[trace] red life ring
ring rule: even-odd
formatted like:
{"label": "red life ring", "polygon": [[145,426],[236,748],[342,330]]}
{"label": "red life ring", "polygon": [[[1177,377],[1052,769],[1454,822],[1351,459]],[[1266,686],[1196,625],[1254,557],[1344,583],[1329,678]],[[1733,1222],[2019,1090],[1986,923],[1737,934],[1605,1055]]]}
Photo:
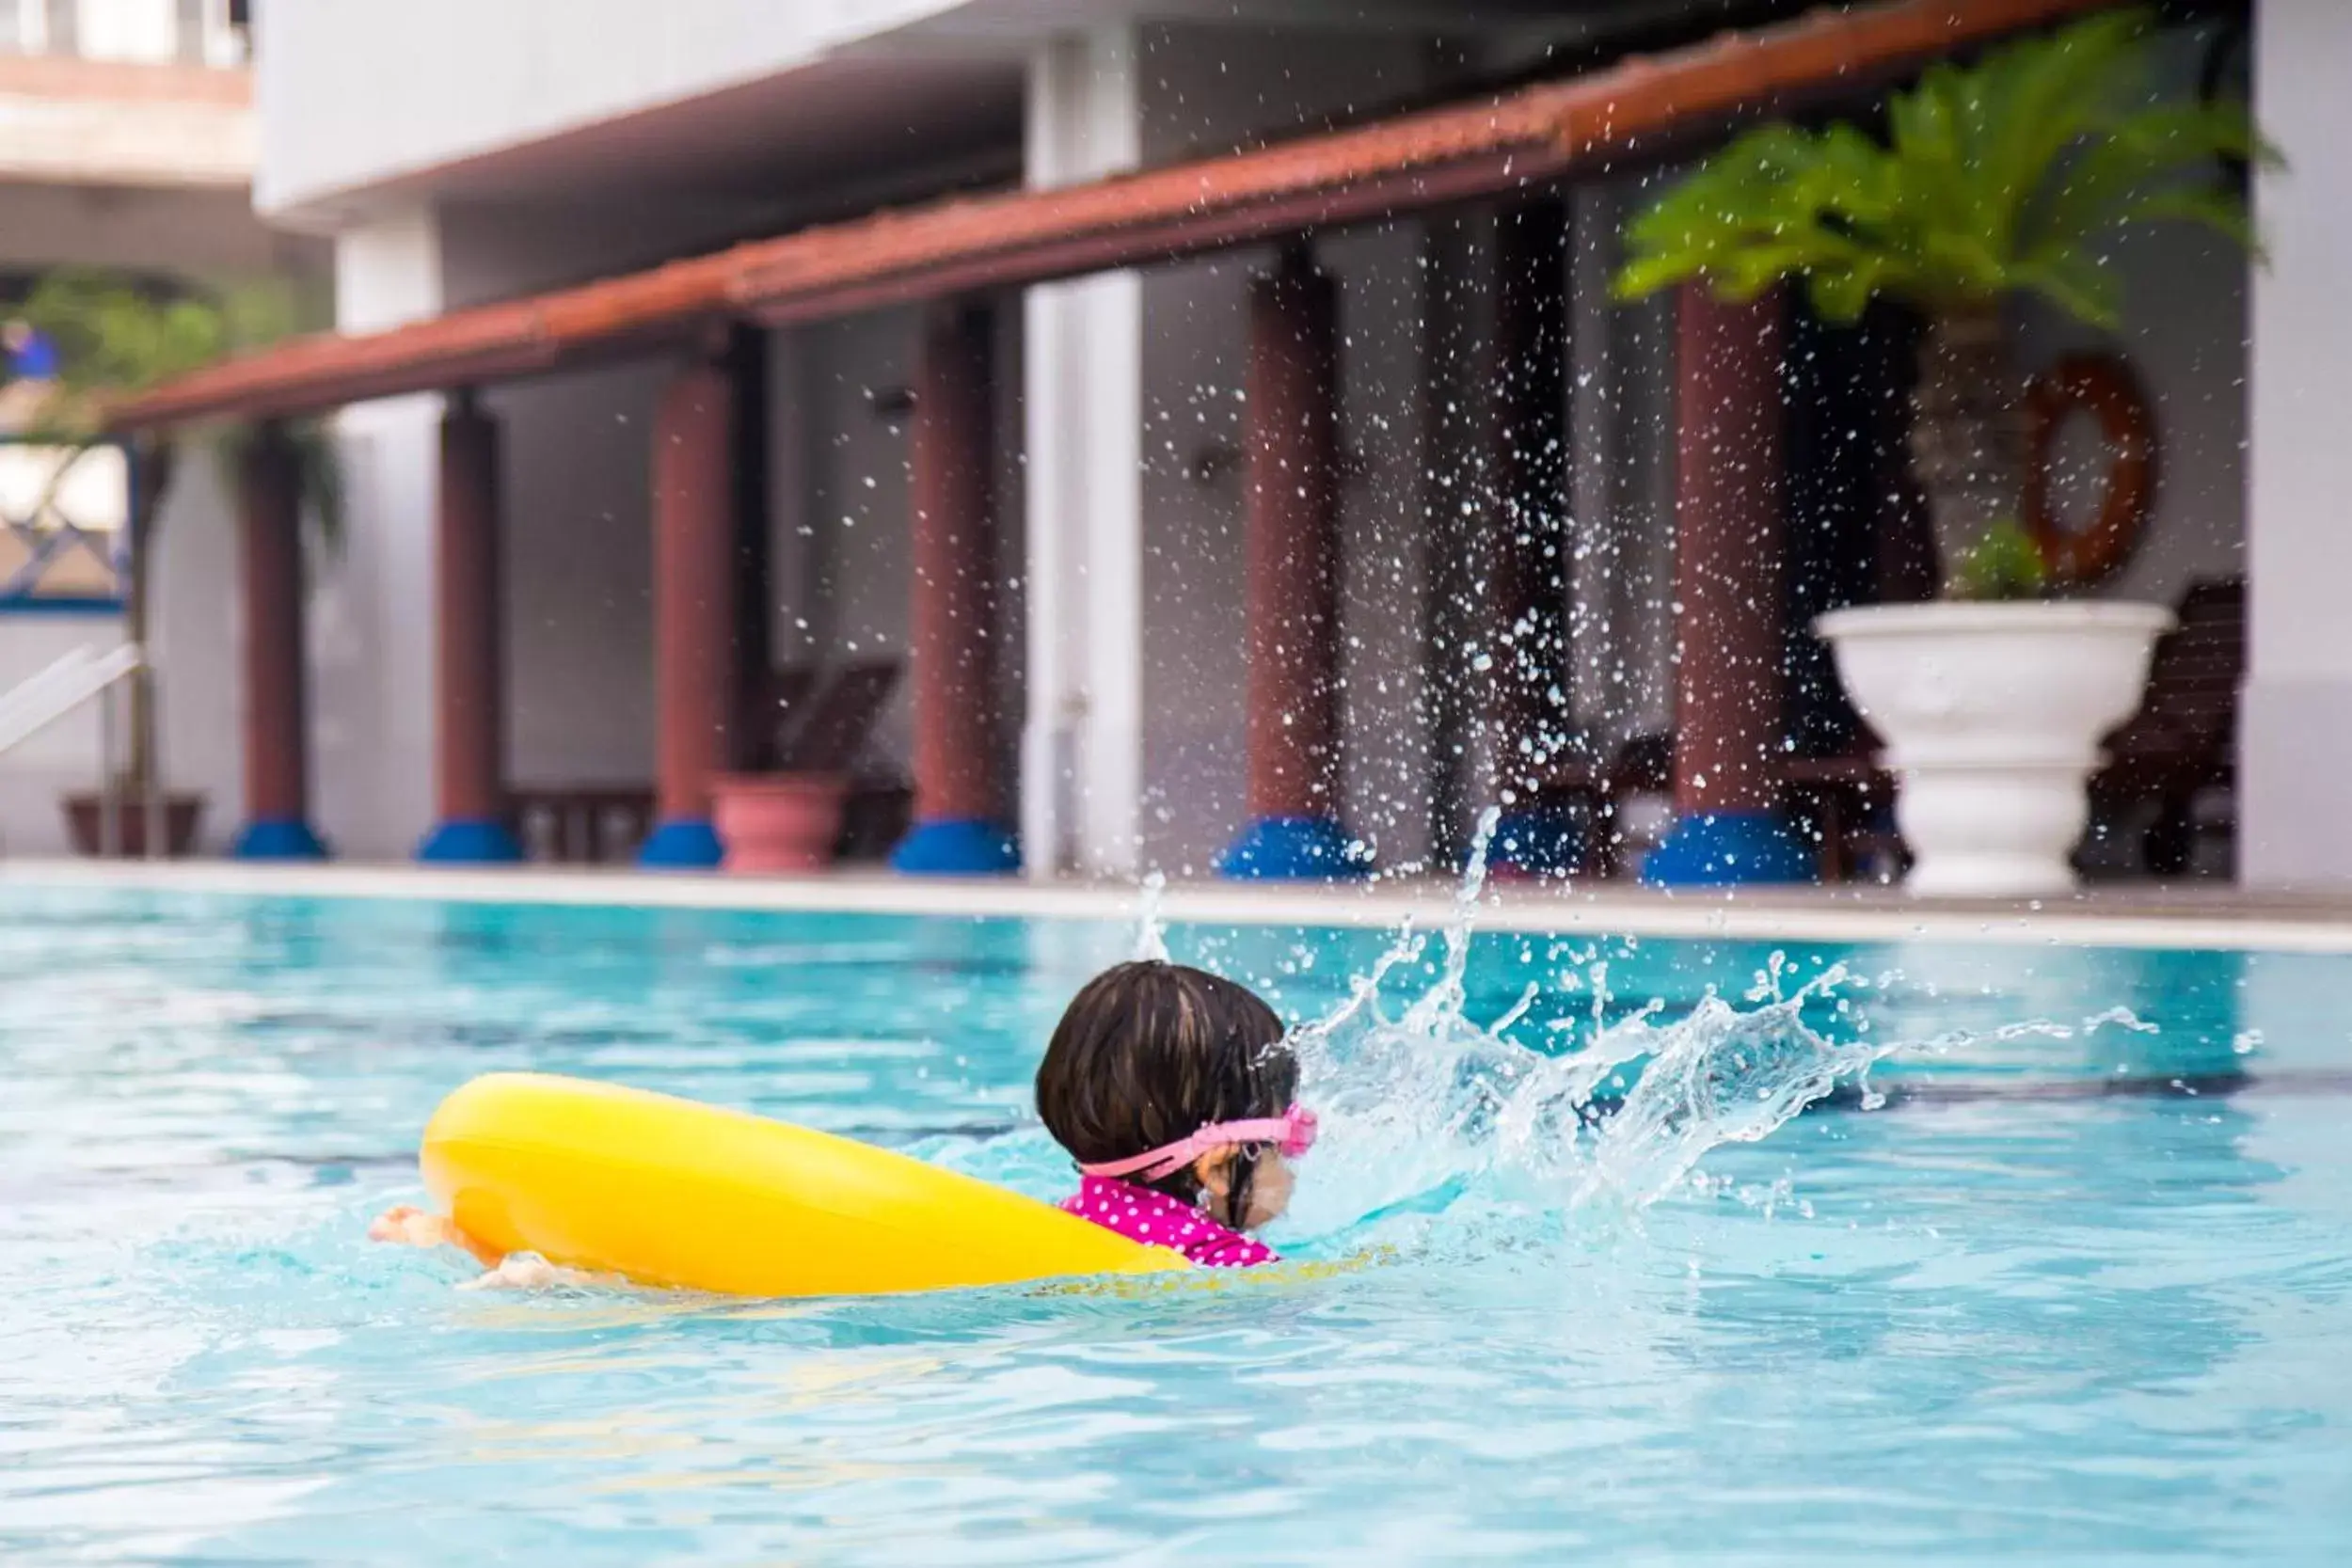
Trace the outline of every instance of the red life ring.
{"label": "red life ring", "polygon": [[[2081,586],[2103,580],[2121,568],[2137,548],[2153,508],[2156,480],[2157,437],[2153,408],[2137,376],[2123,360],[2111,355],[2070,355],[2032,381],[2027,390],[2028,441],[2022,501],[2023,521],[2056,585]],[[2052,513],[2049,492],[2053,444],[2067,417],[2078,408],[2094,415],[2112,454],[2104,498],[2094,521],[2080,531],[2066,529]]]}

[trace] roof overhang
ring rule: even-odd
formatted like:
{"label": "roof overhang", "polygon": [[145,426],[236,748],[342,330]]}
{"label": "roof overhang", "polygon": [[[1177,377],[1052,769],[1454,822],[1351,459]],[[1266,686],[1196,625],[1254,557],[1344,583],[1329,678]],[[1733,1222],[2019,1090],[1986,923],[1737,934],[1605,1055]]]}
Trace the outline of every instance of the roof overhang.
{"label": "roof overhang", "polygon": [[628,275],[519,300],[469,309],[373,335],[305,337],[194,372],[118,406],[112,422],[126,431],[216,417],[272,418],[315,413],[352,402],[534,375],[690,340],[735,320],[778,325],[1167,261],[1288,233],[1375,221],[1541,187],[1581,171],[1658,157],[1745,116],[1876,87],[1953,50],[2112,4],[2114,0],[1886,0],[1736,33],[1502,96],[1067,188],[1004,192],[821,226]]}

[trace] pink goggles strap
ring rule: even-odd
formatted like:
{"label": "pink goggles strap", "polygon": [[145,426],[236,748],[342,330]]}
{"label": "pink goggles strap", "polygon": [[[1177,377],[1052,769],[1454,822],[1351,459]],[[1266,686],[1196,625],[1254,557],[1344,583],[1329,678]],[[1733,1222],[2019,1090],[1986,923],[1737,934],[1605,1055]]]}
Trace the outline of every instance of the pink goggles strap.
{"label": "pink goggles strap", "polygon": [[1281,1117],[1242,1120],[1205,1125],[1182,1141],[1121,1160],[1079,1165],[1082,1174],[1111,1179],[1139,1174],[1143,1180],[1155,1180],[1174,1173],[1202,1155],[1217,1148],[1255,1143],[1278,1145],[1286,1157],[1298,1158],[1310,1150],[1315,1140],[1317,1125],[1313,1113],[1294,1105]]}

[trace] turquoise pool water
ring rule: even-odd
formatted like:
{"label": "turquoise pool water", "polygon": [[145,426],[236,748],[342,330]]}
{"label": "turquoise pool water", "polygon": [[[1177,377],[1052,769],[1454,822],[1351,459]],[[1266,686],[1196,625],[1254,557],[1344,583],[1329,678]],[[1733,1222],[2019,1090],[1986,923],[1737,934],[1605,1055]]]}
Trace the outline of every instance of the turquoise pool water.
{"label": "turquoise pool water", "polygon": [[[1779,1005],[1748,1000],[1770,947],[1477,937],[1454,1005],[1438,941],[1391,958],[1375,999],[1312,1042],[1310,1081],[1329,1115],[1282,1243],[1319,1256],[1389,1243],[1395,1261],[1326,1283],[1136,1301],[1003,1292],[788,1305],[460,1291],[461,1264],[363,1243],[369,1214],[416,1193],[413,1139],[439,1095],[479,1070],[527,1067],[608,1077],[799,1118],[1056,1195],[1064,1172],[1028,1117],[1027,1078],[1068,992],[1136,940],[1120,926],[233,899],[11,890],[0,940],[0,1562],[2344,1562],[2352,1543],[2352,959],[1925,944],[1780,951]],[[1385,934],[1175,928],[1172,951],[1265,985],[1300,1020],[1329,1019],[1392,946]],[[1654,1065],[1578,1078],[1597,1049]]]}

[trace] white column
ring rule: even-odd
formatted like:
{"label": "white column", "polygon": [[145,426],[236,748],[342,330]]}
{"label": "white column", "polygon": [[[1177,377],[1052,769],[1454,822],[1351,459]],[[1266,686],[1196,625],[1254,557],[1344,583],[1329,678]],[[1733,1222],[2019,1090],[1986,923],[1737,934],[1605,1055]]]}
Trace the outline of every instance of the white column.
{"label": "white column", "polygon": [[2336,0],[2260,0],[2254,24],[2258,119],[2284,151],[2287,168],[2264,178],[2256,205],[2271,261],[2252,272],[2248,532],[2250,667],[2240,717],[2240,877],[2249,885],[2352,882],[2352,639],[2344,632],[2344,607],[2352,593],[2352,313],[2344,309],[2344,281],[2352,276],[2352,166],[2342,157],[2344,61],[2352,58],[2352,8]]}
{"label": "white column", "polygon": [[[1131,271],[1030,289],[1025,304],[1027,712],[1022,752],[1021,824],[1025,864],[1037,879],[1067,870],[1122,877],[1136,871],[1141,785],[1142,614],[1141,571],[1142,288]],[[1029,184],[1062,185],[1137,166],[1141,123],[1135,34],[1124,28],[1057,40],[1033,57],[1029,75],[1025,158]]]}
{"label": "white column", "polygon": [[[355,405],[337,419],[346,489],[346,533],[340,562],[313,569],[311,608],[313,807],[317,826],[341,855],[357,860],[405,860],[434,821],[433,550],[441,398],[422,394]],[[338,234],[335,252],[338,327],[361,334],[436,315],[444,307],[439,228],[431,211],[418,209]]]}

